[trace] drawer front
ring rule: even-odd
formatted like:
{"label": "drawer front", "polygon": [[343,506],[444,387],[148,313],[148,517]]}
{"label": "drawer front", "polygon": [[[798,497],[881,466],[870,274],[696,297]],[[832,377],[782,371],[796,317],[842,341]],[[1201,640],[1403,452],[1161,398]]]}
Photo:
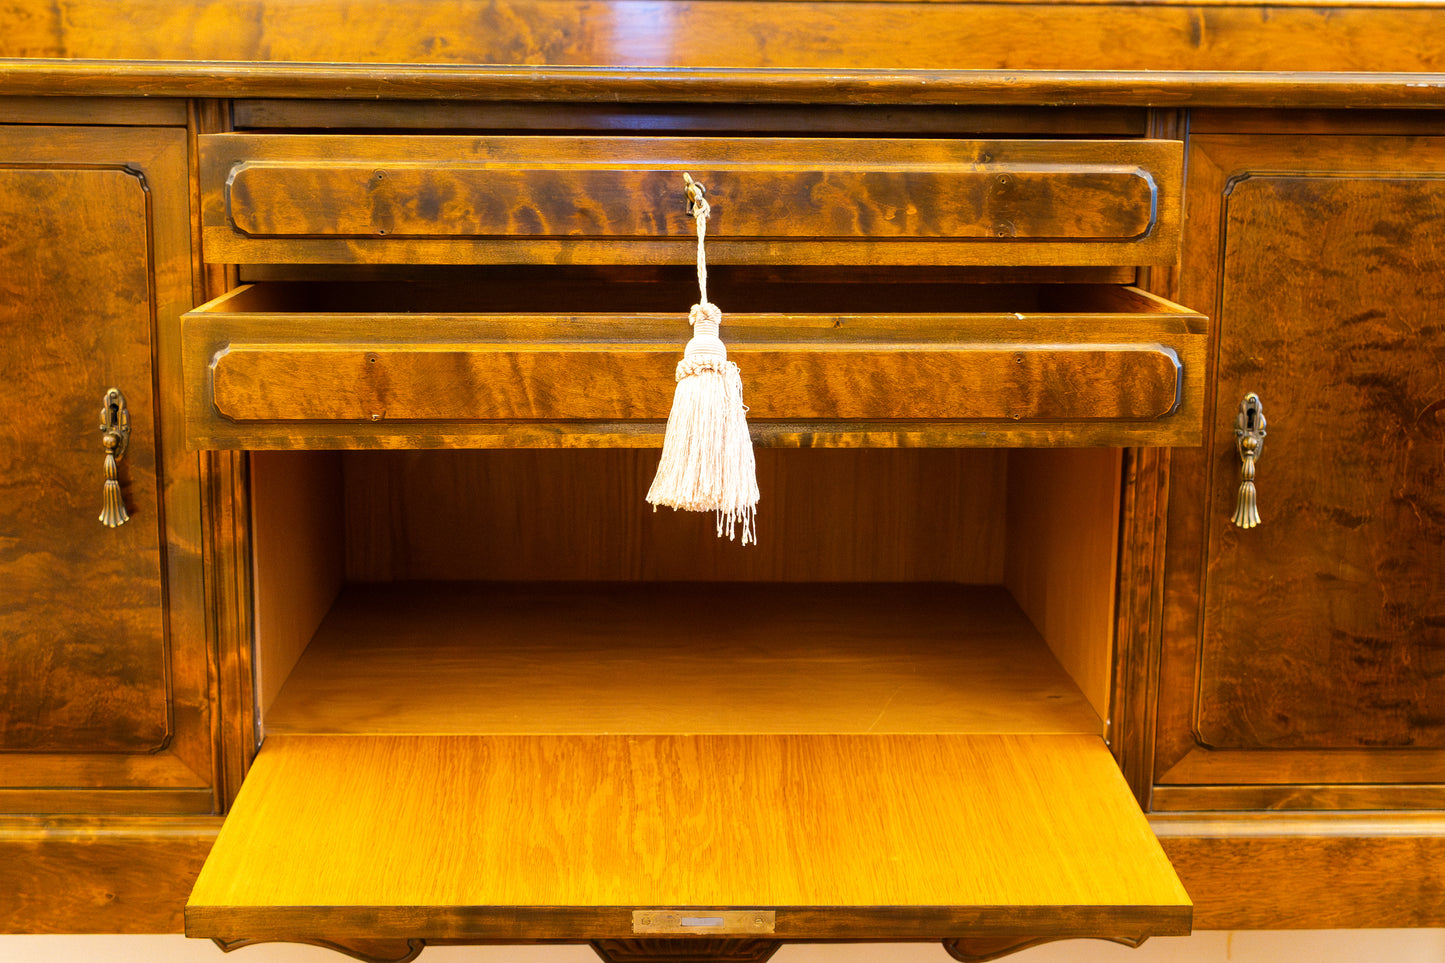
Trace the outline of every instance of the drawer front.
{"label": "drawer front", "polygon": [[[233,344],[210,365],[216,411],[233,422],[526,421],[666,421],[670,410],[677,346],[634,343],[516,343],[491,340],[468,344],[424,343],[368,348],[365,342],[306,344]],[[737,344],[729,354],[746,374],[750,421],[757,423],[798,420],[987,419],[1073,421],[1158,419],[1173,413],[1179,401],[1180,367],[1177,351],[1161,344],[831,344],[825,341],[801,341],[787,344]]]}
{"label": "drawer front", "polygon": [[[689,330],[680,315],[354,314],[292,311],[286,297],[257,284],[198,309],[184,319],[189,440],[193,446],[219,448],[660,445],[674,392],[674,372]],[[1197,444],[1205,339],[1203,318],[1130,289],[1082,290],[1088,296],[1115,301],[1078,314],[740,315],[724,318],[724,339],[742,374],[751,430],[758,443],[776,445],[964,445]]]}
{"label": "drawer front", "polygon": [[705,185],[714,211],[709,223],[709,258],[715,263],[990,264],[1107,266],[1172,263],[1177,259],[1182,151],[1179,142],[1148,140],[1082,141],[1013,141],[593,137],[589,138],[218,134],[201,138],[205,258],[216,263],[689,263],[696,248],[682,193],[684,171]]}

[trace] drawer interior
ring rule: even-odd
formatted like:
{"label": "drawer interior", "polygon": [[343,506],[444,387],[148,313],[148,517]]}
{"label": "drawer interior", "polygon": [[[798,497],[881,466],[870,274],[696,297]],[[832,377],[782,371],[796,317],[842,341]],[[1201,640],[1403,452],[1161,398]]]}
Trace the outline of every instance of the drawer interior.
{"label": "drawer interior", "polygon": [[[936,666],[917,698],[941,700],[928,712],[894,704],[902,730],[922,724],[960,732],[980,724],[968,714],[991,700],[1001,704],[983,714],[1012,731],[1035,731],[1028,714],[1038,711],[1045,729],[1099,733],[1108,712],[1121,451],[1098,448],[1043,450],[955,449],[762,449],[758,455],[760,545],[746,548],[715,536],[710,515],[652,510],[644,499],[658,455],[648,450],[507,450],[256,452],[251,454],[258,588],[258,687],[264,731],[431,731],[430,710],[458,714],[457,731],[589,731],[628,726],[625,702],[647,689],[653,671],[671,673],[674,710],[689,732],[810,725],[796,714],[767,724],[763,708],[722,711],[683,696],[692,685],[712,698],[748,698],[769,687],[780,700],[822,666],[864,706],[850,723],[819,698],[817,730],[867,730],[907,666]],[[393,671],[420,672],[414,684],[381,686],[422,704],[393,717],[363,704]],[[455,700],[443,692],[474,670],[490,698]],[[588,668],[631,648],[636,654],[609,674],[615,698]],[[591,702],[613,708],[557,711],[574,681]],[[654,700],[639,699],[637,731],[657,725]],[[901,673],[887,683],[868,677],[881,669]],[[656,670],[631,672],[656,656]],[[711,614],[689,619],[690,606]]]}

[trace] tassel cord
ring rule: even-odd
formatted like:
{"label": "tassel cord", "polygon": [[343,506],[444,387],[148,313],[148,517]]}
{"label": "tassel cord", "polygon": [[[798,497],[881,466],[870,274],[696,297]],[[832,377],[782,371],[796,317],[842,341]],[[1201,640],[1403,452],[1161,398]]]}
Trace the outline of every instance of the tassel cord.
{"label": "tassel cord", "polygon": [[707,288],[707,274],[705,248],[706,221],[710,215],[711,208],[704,195],[704,188],[692,180],[690,176],[685,174],[686,190],[690,211],[695,219],[697,238],[696,263],[701,305],[708,305]]}
{"label": "tassel cord", "polygon": [[736,537],[740,527],[742,544],[756,544],[756,505],[759,498],[751,440],[747,426],[740,374],[719,337],[722,311],[708,301],[705,241],[710,206],[703,196],[704,188],[685,175],[688,214],[694,218],[697,236],[697,273],[700,297],[688,315],[693,334],[676,369],[676,390],[657,473],[647,496],[648,503],[693,511],[714,511],[718,536]]}

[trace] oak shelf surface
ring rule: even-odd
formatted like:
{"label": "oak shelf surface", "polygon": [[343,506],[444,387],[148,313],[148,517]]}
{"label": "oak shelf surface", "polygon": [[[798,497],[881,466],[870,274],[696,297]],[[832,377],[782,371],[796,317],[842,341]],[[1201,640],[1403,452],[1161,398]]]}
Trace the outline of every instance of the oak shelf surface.
{"label": "oak shelf surface", "polygon": [[516,734],[1101,733],[1100,719],[1007,592],[1003,588],[938,584],[829,585],[573,583],[356,583],[345,588],[263,720],[266,733],[421,734]]}

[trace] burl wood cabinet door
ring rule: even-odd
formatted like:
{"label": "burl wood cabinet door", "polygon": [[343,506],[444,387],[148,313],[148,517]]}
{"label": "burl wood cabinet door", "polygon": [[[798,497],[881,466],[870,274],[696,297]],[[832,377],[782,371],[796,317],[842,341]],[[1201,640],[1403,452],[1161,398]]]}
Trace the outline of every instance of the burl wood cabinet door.
{"label": "burl wood cabinet door", "polygon": [[[1174,453],[1152,805],[1156,809],[1265,808],[1438,808],[1445,804],[1445,136],[1338,136],[1321,131],[1293,137],[1197,132],[1190,147],[1185,250],[1180,297],[1215,320],[1215,394],[1206,415],[1205,448]],[[1268,431],[1255,479],[1261,525],[1247,530],[1232,523],[1242,471],[1233,426],[1242,400],[1252,391],[1261,401]]]}
{"label": "burl wood cabinet door", "polygon": [[[0,372],[5,413],[0,416],[0,753],[0,812],[208,812],[214,809],[215,760],[200,554],[198,464],[164,416],[180,393],[171,358],[180,315],[192,302],[187,136],[184,128],[48,127],[0,127]],[[100,523],[106,458],[100,429],[103,398],[109,388],[119,388],[127,402],[131,435],[117,472],[129,521],[112,529]]]}

